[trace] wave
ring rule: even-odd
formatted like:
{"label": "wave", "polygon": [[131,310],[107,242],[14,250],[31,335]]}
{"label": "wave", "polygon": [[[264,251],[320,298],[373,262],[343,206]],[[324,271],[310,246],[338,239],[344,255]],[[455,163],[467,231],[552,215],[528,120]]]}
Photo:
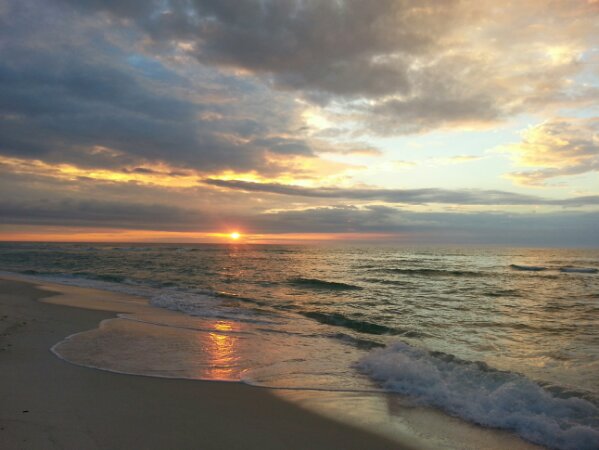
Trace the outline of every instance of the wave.
{"label": "wave", "polygon": [[38,275],[51,274],[48,272],[46,273],[31,269],[25,269],[27,270],[22,270],[18,272],[18,273],[26,275]]}
{"label": "wave", "polygon": [[275,254],[294,254],[299,252],[297,250],[277,248],[271,249],[273,248],[268,248],[264,250],[265,252]]}
{"label": "wave", "polygon": [[369,334],[381,335],[386,334],[399,334],[395,329],[390,327],[365,321],[355,320],[338,313],[326,313],[311,311],[309,312],[303,312],[300,314],[324,324],[343,327]]}
{"label": "wave", "polygon": [[326,313],[314,311],[302,311],[300,314],[324,324],[351,329],[363,333],[377,335],[400,335],[408,337],[418,337],[423,335],[415,331],[398,329],[375,323],[350,318],[338,313]]}
{"label": "wave", "polygon": [[262,301],[255,298],[242,296],[234,293],[226,292],[222,291],[218,291],[213,293],[214,296],[220,298],[230,299],[246,303],[250,303],[255,304],[261,306],[269,305],[268,302]]}
{"label": "wave", "polygon": [[363,278],[361,281],[386,285],[399,286],[408,286],[413,284],[411,281],[383,279],[377,278]]}
{"label": "wave", "polygon": [[343,333],[337,333],[327,336],[339,340],[354,346],[360,349],[369,350],[376,348],[384,348],[385,344],[378,342],[366,339],[359,339]]}
{"label": "wave", "polygon": [[374,350],[357,362],[357,368],[382,385],[387,390],[409,396],[424,404],[436,407],[480,425],[511,430],[531,442],[562,450],[595,450],[599,441],[599,407],[582,398],[558,396],[522,375],[495,370],[480,362],[467,362],[446,354],[430,352],[398,342],[383,349]]}
{"label": "wave", "polygon": [[489,297],[521,297],[522,295],[518,290],[514,289],[499,289],[495,291],[491,291],[483,292],[483,295]]}
{"label": "wave", "polygon": [[391,261],[387,260],[375,260],[370,263],[364,262],[357,264],[353,265],[353,268],[358,269],[385,269],[384,264],[389,264],[393,263],[402,264],[411,264],[409,263],[418,264],[422,264],[428,261],[435,261],[434,259],[426,258],[395,258]]}
{"label": "wave", "polygon": [[123,283],[129,281],[129,279],[125,277],[120,275],[110,274],[87,274],[89,273],[79,274],[75,273],[74,275],[80,275],[85,277],[89,277],[93,279],[115,283]]}
{"label": "wave", "polygon": [[551,270],[558,271],[564,273],[581,273],[594,274],[599,272],[599,269],[595,268],[582,267],[566,266],[552,269],[548,267],[542,266],[532,266],[522,265],[510,264],[510,268],[514,270],[521,271],[528,271],[537,272]]}
{"label": "wave", "polygon": [[547,270],[547,267],[541,266],[530,266],[522,265],[510,264],[510,268],[514,270],[521,271],[531,271],[536,272],[543,271]]}
{"label": "wave", "polygon": [[275,313],[264,309],[239,307],[238,304],[232,304],[228,301],[222,301],[215,294],[208,291],[191,292],[177,291],[170,290],[166,292],[159,290],[159,292],[151,296],[149,302],[153,306],[174,311],[178,311],[190,316],[219,319],[230,320],[249,323],[268,325],[277,323]]}
{"label": "wave", "polygon": [[218,293],[205,289],[195,289],[191,291],[183,291],[169,286],[165,287],[158,283],[159,287],[141,283],[117,275],[103,274],[94,274],[86,272],[79,272],[68,274],[45,274],[34,271],[21,271],[25,276],[33,276],[37,279],[68,285],[116,292],[144,297],[148,299],[150,305],[160,308],[181,312],[191,316],[232,320],[261,324],[269,324],[273,323],[270,319],[273,314],[268,311],[251,308],[242,308],[231,304],[226,300],[217,298]]}
{"label": "wave", "polygon": [[386,272],[404,274],[408,275],[412,275],[439,276],[478,277],[485,276],[485,274],[481,272],[470,271],[454,270],[432,269],[422,268],[424,269],[416,269],[394,268],[390,268],[386,269],[382,269]]}
{"label": "wave", "polygon": [[159,248],[155,247],[142,247],[134,246],[132,247],[129,246],[125,247],[114,247],[108,248],[113,251],[132,252],[147,252],[151,251],[160,250]]}
{"label": "wave", "polygon": [[587,273],[591,274],[598,273],[599,269],[595,268],[583,268],[567,266],[568,267],[564,267],[560,268],[560,272],[569,273]]}
{"label": "wave", "polygon": [[358,269],[375,269],[380,268],[380,265],[372,264],[356,264],[358,265],[354,265],[353,268]]}
{"label": "wave", "polygon": [[71,279],[74,281],[80,279],[84,282],[93,280],[117,284],[135,284],[137,283],[123,275],[106,273],[98,273],[86,271],[62,272],[41,272],[33,270],[28,270],[20,273],[35,275],[48,276],[65,279]]}
{"label": "wave", "polygon": [[[47,277],[51,279],[55,278],[57,282],[64,282],[70,279],[74,280],[81,279],[84,283],[86,279],[90,282],[94,280],[112,283],[121,284],[133,283],[132,281],[124,276],[113,274],[94,273],[83,271],[71,272],[73,273],[62,272],[40,271],[32,269],[28,269],[17,272],[24,275],[30,275],[34,276]],[[87,287],[86,285],[81,287]]]}
{"label": "wave", "polygon": [[343,290],[362,290],[362,287],[355,285],[339,282],[335,282],[323,280],[318,279],[297,277],[298,278],[292,278],[288,280],[290,284],[303,287],[307,287],[315,289]]}

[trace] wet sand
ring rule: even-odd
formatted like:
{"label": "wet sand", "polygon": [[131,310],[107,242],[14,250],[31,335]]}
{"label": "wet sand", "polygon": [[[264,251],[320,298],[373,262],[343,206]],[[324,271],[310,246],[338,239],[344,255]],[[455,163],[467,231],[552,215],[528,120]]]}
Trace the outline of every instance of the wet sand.
{"label": "wet sand", "polygon": [[[273,395],[266,390],[237,383],[230,383],[167,379],[117,374],[73,365],[58,358],[48,350],[68,335],[97,327],[100,321],[115,316],[114,312],[86,309],[40,302],[44,298],[51,302],[59,295],[30,283],[8,279],[0,279],[0,448],[9,449],[239,449],[399,449],[407,446],[306,411]],[[93,308],[94,298],[112,299],[118,312],[119,295],[90,289],[57,287],[53,289],[70,293],[62,299],[73,304],[88,299],[88,307]]]}

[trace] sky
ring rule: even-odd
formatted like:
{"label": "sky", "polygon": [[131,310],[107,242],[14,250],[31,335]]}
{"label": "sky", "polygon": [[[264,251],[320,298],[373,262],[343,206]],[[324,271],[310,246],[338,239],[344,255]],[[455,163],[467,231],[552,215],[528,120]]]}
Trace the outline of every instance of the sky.
{"label": "sky", "polygon": [[366,242],[410,244],[468,244],[599,247],[599,0],[458,1],[406,0],[71,0],[0,0],[0,240],[76,241],[228,242],[230,232],[240,232],[245,243]]}

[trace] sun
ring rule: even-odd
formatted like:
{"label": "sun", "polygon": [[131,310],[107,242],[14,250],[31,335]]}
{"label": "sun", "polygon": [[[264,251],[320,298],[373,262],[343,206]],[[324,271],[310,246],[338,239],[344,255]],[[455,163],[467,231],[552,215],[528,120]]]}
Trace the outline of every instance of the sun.
{"label": "sun", "polygon": [[241,236],[242,235],[238,232],[234,232],[230,233],[229,237],[234,240],[238,240]]}

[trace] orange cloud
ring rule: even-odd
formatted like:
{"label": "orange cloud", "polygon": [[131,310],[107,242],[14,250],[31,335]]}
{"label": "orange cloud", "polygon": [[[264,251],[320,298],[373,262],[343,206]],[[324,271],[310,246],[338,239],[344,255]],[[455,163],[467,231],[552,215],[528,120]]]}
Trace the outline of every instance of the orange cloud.
{"label": "orange cloud", "polygon": [[80,167],[72,164],[53,164],[36,160],[0,156],[0,164],[14,173],[40,175],[65,180],[91,179],[101,181],[127,183],[132,182],[144,185],[153,185],[177,188],[193,187],[198,185],[199,176],[194,172],[174,169],[164,164],[154,164],[137,167],[124,168],[120,170],[114,170],[94,168],[93,169]]}

